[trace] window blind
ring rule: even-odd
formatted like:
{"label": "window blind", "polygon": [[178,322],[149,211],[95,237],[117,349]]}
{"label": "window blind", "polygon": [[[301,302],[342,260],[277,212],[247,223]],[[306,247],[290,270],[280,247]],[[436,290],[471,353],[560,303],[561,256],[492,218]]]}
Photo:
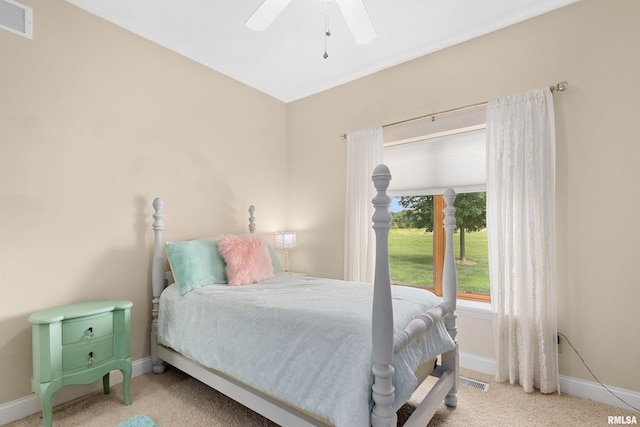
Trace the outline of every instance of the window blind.
{"label": "window blind", "polygon": [[[388,192],[391,197],[442,194],[449,186],[459,193],[485,191],[486,175],[486,114],[483,109],[479,114],[476,110],[472,115],[467,111],[460,117],[448,117],[449,127],[441,121],[436,128],[437,120],[433,121],[431,130],[428,122],[418,127],[414,121],[408,125],[413,131],[398,129],[385,132],[384,162],[391,169],[392,179]],[[387,138],[392,135],[402,135],[402,140],[391,141]]]}

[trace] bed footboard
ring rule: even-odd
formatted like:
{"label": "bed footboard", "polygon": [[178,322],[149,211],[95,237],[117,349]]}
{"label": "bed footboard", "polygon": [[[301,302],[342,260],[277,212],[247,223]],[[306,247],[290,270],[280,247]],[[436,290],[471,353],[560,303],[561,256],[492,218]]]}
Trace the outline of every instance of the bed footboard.
{"label": "bed footboard", "polygon": [[[374,284],[372,323],[373,368],[374,380],[372,395],[374,404],[371,416],[371,426],[376,427],[396,427],[398,418],[392,407],[395,399],[392,379],[394,371],[392,365],[394,355],[408,345],[414,337],[427,332],[443,319],[448,332],[455,341],[457,333],[455,315],[457,292],[457,282],[455,260],[453,250],[453,232],[455,228],[454,206],[455,192],[449,188],[445,193],[446,204],[444,225],[446,240],[443,279],[444,301],[434,309],[420,315],[408,324],[404,330],[394,334],[390,272],[389,268],[388,239],[392,219],[389,210],[391,199],[386,193],[391,179],[390,171],[386,165],[380,165],[375,168],[372,178],[377,194],[372,201],[375,209],[373,217],[373,227],[376,237],[376,262]],[[433,374],[440,378],[425,399],[405,425],[424,425],[431,417],[444,400],[446,405],[453,406],[457,405],[458,361],[457,342],[455,349],[442,355],[441,364]],[[417,420],[423,420],[422,424],[418,424]]]}

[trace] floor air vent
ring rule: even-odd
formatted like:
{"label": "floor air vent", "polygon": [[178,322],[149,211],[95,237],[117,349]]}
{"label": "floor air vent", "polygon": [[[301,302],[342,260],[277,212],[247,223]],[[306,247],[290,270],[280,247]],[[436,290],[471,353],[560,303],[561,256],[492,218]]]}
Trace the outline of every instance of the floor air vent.
{"label": "floor air vent", "polygon": [[32,8],[29,7],[12,0],[0,0],[0,27],[9,31],[31,39],[32,39]]}
{"label": "floor air vent", "polygon": [[488,391],[489,385],[489,384],[475,380],[464,377],[459,377],[459,383],[465,385],[484,391]]}

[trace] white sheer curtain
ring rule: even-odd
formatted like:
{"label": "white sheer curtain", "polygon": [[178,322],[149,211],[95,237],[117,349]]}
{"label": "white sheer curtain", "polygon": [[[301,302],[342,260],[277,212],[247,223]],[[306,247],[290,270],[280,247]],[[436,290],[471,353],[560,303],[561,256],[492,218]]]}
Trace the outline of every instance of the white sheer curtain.
{"label": "white sheer curtain", "polygon": [[383,135],[381,127],[377,127],[349,133],[347,137],[347,180],[345,214],[345,256],[344,279],[366,282],[373,282],[375,258],[375,240],[372,228],[371,218],[373,214],[373,209],[371,201],[375,194],[371,176],[375,167],[382,162],[383,146]]}
{"label": "white sheer curtain", "polygon": [[550,89],[544,88],[492,101],[487,106],[487,220],[492,307],[494,314],[494,336],[496,351],[496,380],[521,384],[527,393],[537,388],[544,393],[559,391],[559,382],[557,352],[555,225],[555,129],[553,101]]}

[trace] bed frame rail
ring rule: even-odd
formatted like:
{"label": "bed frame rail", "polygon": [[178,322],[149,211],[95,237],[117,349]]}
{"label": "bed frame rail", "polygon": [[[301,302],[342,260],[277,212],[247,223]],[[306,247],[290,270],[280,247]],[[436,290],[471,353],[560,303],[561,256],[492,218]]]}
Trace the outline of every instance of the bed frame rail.
{"label": "bed frame rail", "polygon": [[396,354],[409,345],[413,339],[425,333],[429,333],[434,326],[451,311],[449,306],[443,303],[423,314],[419,315],[408,324],[407,325],[404,330],[396,332],[394,338],[394,354]]}

